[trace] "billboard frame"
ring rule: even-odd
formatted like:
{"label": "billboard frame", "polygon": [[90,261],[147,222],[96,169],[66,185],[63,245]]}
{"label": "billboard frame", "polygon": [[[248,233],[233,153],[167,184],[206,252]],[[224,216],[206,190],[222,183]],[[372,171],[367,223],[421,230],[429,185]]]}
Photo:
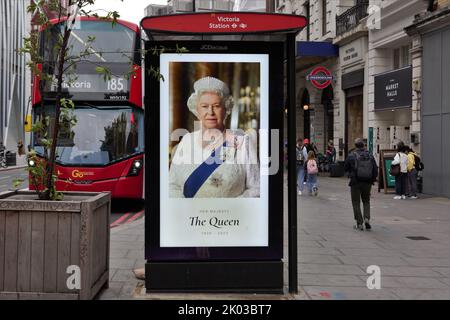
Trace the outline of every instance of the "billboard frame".
{"label": "billboard frame", "polygon": [[[283,268],[284,263],[282,259],[272,260],[243,260],[243,255],[241,258],[217,261],[206,260],[202,261],[156,261],[148,260],[146,266],[146,285],[147,291],[160,292],[180,291],[187,292],[198,291],[205,292],[263,292],[284,293]],[[277,56],[279,65],[286,63],[286,72],[280,72],[283,68],[277,70],[281,78],[278,85],[283,86],[283,74],[287,81],[285,100],[279,113],[282,118],[286,107],[288,122],[288,232],[289,244],[288,248],[289,284],[289,293],[298,293],[297,238],[297,208],[295,148],[296,142],[295,95],[295,50],[296,46],[295,37],[306,25],[307,19],[301,16],[295,28],[282,29],[278,28],[271,30],[266,28],[254,33],[242,33],[241,41],[229,41],[247,50],[256,45],[257,41],[242,41],[245,34],[251,34],[253,39],[265,40],[272,35],[276,36],[278,42],[282,39],[284,54]],[[154,42],[154,37],[166,34],[179,45],[184,45],[184,37],[191,32],[182,32],[174,33],[170,30],[150,30],[145,30],[150,40],[145,43],[148,48]],[[275,16],[280,17],[293,15],[251,13],[259,17],[255,20],[263,29],[265,19]],[[153,213],[147,209],[147,205],[152,201],[151,196],[146,200],[146,235],[151,227],[151,214],[156,214],[157,208],[153,208]],[[192,14],[198,16],[217,16],[223,14],[237,16],[244,13],[234,12],[209,12]],[[145,102],[147,110],[152,110],[153,122],[158,119],[152,109],[155,105],[159,106],[152,98],[146,95]],[[207,29],[194,34],[199,36],[224,35]],[[283,214],[283,196],[273,196],[279,203],[279,215]],[[152,161],[151,151],[146,148],[146,161]],[[153,179],[149,191],[160,186]],[[170,17],[179,23],[183,23],[178,14]],[[141,26],[145,29],[143,22],[147,19],[158,19],[158,17],[146,17],[141,22]],[[155,163],[147,163],[146,168],[154,167]],[[282,224],[279,231],[284,234]],[[150,89],[146,83],[146,93]],[[232,34],[239,35],[239,31]],[[208,274],[205,280],[204,273]],[[269,104],[269,109],[274,107]],[[283,121],[280,121],[280,129]],[[151,138],[156,139],[152,134]]]}

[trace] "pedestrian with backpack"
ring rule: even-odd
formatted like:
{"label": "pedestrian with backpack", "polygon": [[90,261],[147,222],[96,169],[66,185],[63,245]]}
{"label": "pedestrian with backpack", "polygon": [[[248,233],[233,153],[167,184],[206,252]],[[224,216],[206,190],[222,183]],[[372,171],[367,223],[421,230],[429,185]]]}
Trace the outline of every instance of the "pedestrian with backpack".
{"label": "pedestrian with backpack", "polygon": [[[347,158],[344,165],[345,171],[348,172],[350,180],[349,184],[351,191],[351,195],[354,217],[356,224],[354,228],[358,230],[364,230],[363,223],[366,230],[371,230],[370,219],[370,199],[371,189],[377,178],[378,174],[378,168],[375,159],[366,149],[363,139],[359,138],[355,140],[355,146],[356,148]],[[363,206],[363,214],[362,216],[360,204],[362,200]]]}
{"label": "pedestrian with backpack", "polygon": [[408,189],[409,191],[407,196],[411,199],[417,199],[417,178],[418,172],[422,170],[423,169],[423,165],[419,156],[409,147],[407,147],[407,151],[408,163],[407,167],[408,175],[408,184],[409,188]]}
{"label": "pedestrian with backpack", "polygon": [[314,194],[314,196],[318,196],[317,178],[319,170],[318,169],[318,165],[316,160],[314,151],[310,151],[308,152],[307,165],[306,163],[308,177],[307,175],[307,184],[309,192],[310,195]]}

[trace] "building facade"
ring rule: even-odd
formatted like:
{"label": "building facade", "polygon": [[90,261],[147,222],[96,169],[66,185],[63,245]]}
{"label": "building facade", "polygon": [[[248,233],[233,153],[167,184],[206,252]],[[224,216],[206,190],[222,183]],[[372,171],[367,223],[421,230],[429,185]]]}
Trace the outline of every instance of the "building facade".
{"label": "building facade", "polygon": [[414,66],[412,62],[412,40],[403,29],[412,23],[416,14],[426,9],[427,3],[421,0],[415,0],[407,2],[398,0],[396,1],[372,1],[373,5],[377,5],[380,9],[378,27],[369,30],[368,61],[369,65],[368,102],[368,124],[374,148],[374,153],[377,157],[382,149],[395,149],[397,142],[402,141],[420,153],[420,140],[416,137],[420,136],[420,106],[417,89],[413,84],[420,76],[418,66]]}
{"label": "building facade", "polygon": [[[323,152],[328,141],[332,140],[338,152],[338,160],[343,160],[353,148],[353,142],[358,136],[366,139],[369,150],[378,158],[380,150],[391,149],[401,140],[410,145],[420,154],[421,148],[421,126],[422,118],[420,110],[421,102],[419,88],[421,76],[420,66],[421,56],[414,43],[418,41],[408,35],[404,28],[413,22],[417,14],[426,11],[432,1],[415,0],[406,2],[401,0],[384,1],[380,0],[352,0],[338,1],[316,0],[302,1],[276,0],[276,12],[305,15],[309,21],[309,27],[304,29],[298,36],[297,87],[297,132],[299,137],[308,138]],[[324,89],[316,89],[306,79],[311,70],[320,66],[326,67],[334,77],[332,84]],[[301,50],[326,43],[331,42],[338,47],[338,55],[325,55],[317,48],[307,54]],[[433,1],[436,8],[444,8],[449,1]],[[383,85],[383,81],[391,81],[391,86]],[[308,46],[301,45],[305,40]]]}
{"label": "building facade", "polygon": [[367,139],[367,99],[368,68],[367,59],[368,31],[366,23],[367,19],[368,1],[358,1],[349,2],[347,0],[344,5],[345,10],[336,16],[336,36],[332,42],[339,46],[339,59],[337,75],[336,93],[339,104],[337,132],[338,140],[339,154],[343,160],[354,148],[354,142],[356,138],[363,138]]}
{"label": "building facade", "polygon": [[450,197],[450,138],[450,93],[449,89],[450,82],[450,1],[446,0],[430,1],[429,6],[414,16],[414,20],[404,29],[411,39],[411,61],[413,69],[413,86],[414,90],[413,117],[413,129],[418,133],[417,138],[420,143],[421,154],[425,167],[423,174],[423,189],[424,193],[440,196]]}
{"label": "building facade", "polygon": [[29,105],[30,91],[30,77],[26,65],[26,57],[18,54],[17,50],[23,46],[23,38],[27,36],[31,28],[29,15],[27,13],[27,7],[30,1],[22,0],[4,0],[0,2],[0,108],[0,141],[2,141],[8,150],[16,151],[18,140],[25,142],[24,125],[24,119]]}
{"label": "building facade", "polygon": [[144,16],[151,16],[166,15],[170,13],[169,8],[170,7],[166,5],[162,5],[152,4],[143,9],[145,10]]}
{"label": "building facade", "polygon": [[[340,56],[341,46],[349,44],[361,33],[357,28],[360,24],[361,19],[355,20],[355,8],[360,8],[359,1],[303,0],[299,1],[285,0],[276,0],[276,11],[280,13],[304,15],[310,23],[298,36],[297,61],[297,134],[299,138],[307,138],[317,146],[319,152],[325,153],[328,142],[332,141],[338,153],[336,158],[343,160],[348,150],[348,141],[352,139],[347,137],[345,92],[342,86],[342,73]],[[310,73],[318,67],[324,67],[329,70],[334,79],[330,85],[323,89],[316,88],[307,78]],[[358,57],[344,63],[345,72],[349,73],[355,69],[362,68],[358,65],[366,58],[362,52]],[[353,97],[360,91],[355,91],[348,102],[356,110],[362,110],[362,106],[356,104],[362,99]],[[353,123],[357,122],[362,123],[359,119],[353,119],[362,114],[355,111],[355,116],[351,114]],[[354,25],[349,25],[347,21],[354,21]],[[362,136],[362,131],[353,134]],[[340,23],[341,20],[347,24]],[[353,124],[350,128],[354,128]]]}
{"label": "building facade", "polygon": [[202,12],[209,11],[247,11],[264,12],[273,11],[272,6],[273,1],[269,0],[168,0],[168,4],[169,12],[174,13]]}

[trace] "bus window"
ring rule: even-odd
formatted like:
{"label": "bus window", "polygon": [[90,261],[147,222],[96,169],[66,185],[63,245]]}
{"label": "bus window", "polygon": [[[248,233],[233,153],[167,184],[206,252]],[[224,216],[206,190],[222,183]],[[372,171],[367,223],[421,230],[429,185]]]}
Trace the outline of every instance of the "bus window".
{"label": "bus window", "polygon": [[[143,131],[143,112],[139,110],[134,110],[129,107],[101,108],[85,107],[76,107],[74,112],[77,119],[77,123],[71,130],[63,129],[59,136],[60,140],[57,147],[58,157],[58,162],[65,165],[104,165],[144,152]],[[39,139],[35,135],[34,142],[35,149],[39,153],[43,153],[43,148],[39,143]],[[53,106],[47,106],[46,111],[47,115],[54,115]],[[134,118],[133,122],[130,120]]]}

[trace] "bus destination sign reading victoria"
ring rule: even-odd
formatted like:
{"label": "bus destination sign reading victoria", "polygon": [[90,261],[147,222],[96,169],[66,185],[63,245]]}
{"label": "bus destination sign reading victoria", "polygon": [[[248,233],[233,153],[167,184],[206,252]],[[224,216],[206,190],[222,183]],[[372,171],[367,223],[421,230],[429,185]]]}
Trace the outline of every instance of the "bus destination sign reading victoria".
{"label": "bus destination sign reading victoria", "polygon": [[[62,91],[71,95],[74,94],[98,94],[104,100],[124,101],[129,99],[129,80],[122,77],[113,76],[111,79],[105,80],[101,74],[84,74],[78,75],[76,79],[69,81],[64,81],[62,85]],[[53,83],[50,92],[56,92],[56,87]]]}

